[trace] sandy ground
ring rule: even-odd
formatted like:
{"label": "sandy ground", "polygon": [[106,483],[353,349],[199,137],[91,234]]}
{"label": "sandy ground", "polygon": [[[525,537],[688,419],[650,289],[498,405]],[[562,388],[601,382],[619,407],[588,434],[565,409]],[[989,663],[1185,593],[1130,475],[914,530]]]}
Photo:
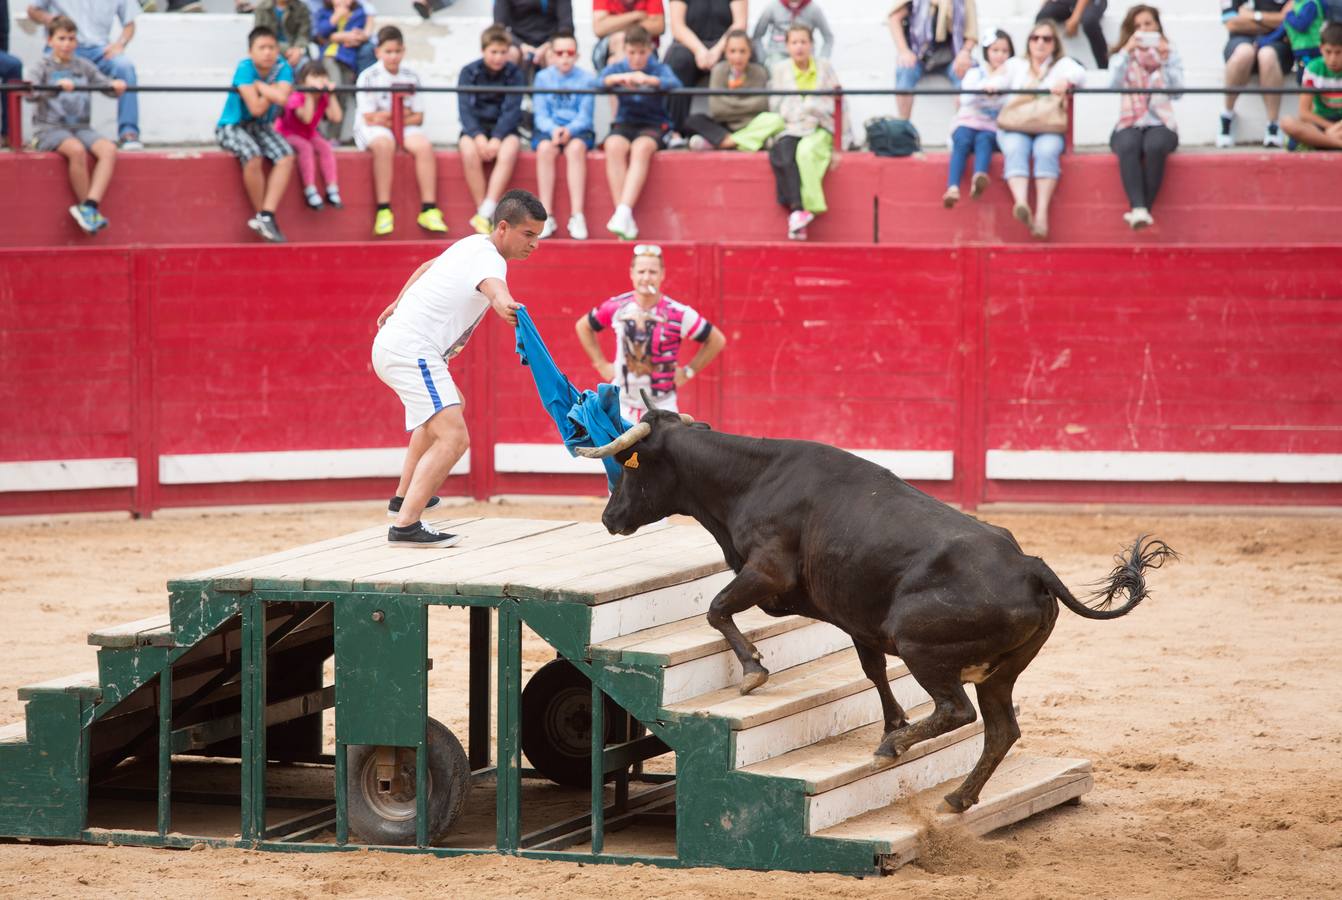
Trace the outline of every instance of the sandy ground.
{"label": "sandy ground", "polygon": [[[1342,712],[1335,686],[1342,631],[1342,516],[1013,513],[989,516],[1013,531],[1028,552],[1039,554],[1076,590],[1106,574],[1112,552],[1139,532],[1152,531],[1183,553],[1182,562],[1153,574],[1154,597],[1124,620],[1093,623],[1063,611],[1054,635],[1017,687],[1024,750],[1094,759],[1097,786],[1079,806],[1059,809],[981,840],[940,833],[923,859],[883,879],[544,863],[497,857],[440,859],[368,853],[291,855],[211,850],[195,852],[78,846],[0,845],[0,895],[7,897],[85,897],[184,896],[197,898],[428,897],[851,897],[855,896],[992,897],[1135,896],[1297,897],[1342,896]],[[164,514],[148,522],[87,518],[45,523],[0,522],[0,725],[23,715],[14,691],[19,685],[94,667],[89,630],[165,611],[166,578],[361,528],[380,519],[377,506],[357,505],[261,511]],[[452,719],[445,682],[460,654],[462,630],[449,624],[434,629],[430,710]],[[596,519],[600,506],[463,506],[462,514]],[[525,654],[530,669],[552,656],[532,643]]]}

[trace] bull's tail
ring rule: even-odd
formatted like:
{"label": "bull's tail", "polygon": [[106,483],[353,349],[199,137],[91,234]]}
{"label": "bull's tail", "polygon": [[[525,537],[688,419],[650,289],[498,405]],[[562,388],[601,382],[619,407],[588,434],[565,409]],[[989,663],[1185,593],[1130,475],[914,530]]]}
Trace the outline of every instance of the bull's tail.
{"label": "bull's tail", "polygon": [[[1048,566],[1041,560],[1037,560],[1037,571],[1050,594],[1075,613],[1090,619],[1113,619],[1127,614],[1149,595],[1144,575],[1147,569],[1159,568],[1166,562],[1178,559],[1178,554],[1164,542],[1146,535],[1140,535],[1131,547],[1115,555],[1115,566],[1108,578],[1097,583],[1097,588],[1088,599],[1091,603],[1084,603],[1075,597]],[[1112,607],[1114,598],[1126,594],[1127,602],[1116,608]]]}

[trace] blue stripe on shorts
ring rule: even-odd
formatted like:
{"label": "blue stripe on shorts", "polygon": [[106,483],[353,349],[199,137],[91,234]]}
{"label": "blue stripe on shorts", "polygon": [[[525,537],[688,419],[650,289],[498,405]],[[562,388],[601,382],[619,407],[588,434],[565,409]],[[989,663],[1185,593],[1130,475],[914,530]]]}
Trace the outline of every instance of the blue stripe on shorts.
{"label": "blue stripe on shorts", "polygon": [[430,397],[433,403],[435,413],[443,409],[443,406],[433,381],[429,370],[424,359],[420,357],[418,364],[424,381]]}

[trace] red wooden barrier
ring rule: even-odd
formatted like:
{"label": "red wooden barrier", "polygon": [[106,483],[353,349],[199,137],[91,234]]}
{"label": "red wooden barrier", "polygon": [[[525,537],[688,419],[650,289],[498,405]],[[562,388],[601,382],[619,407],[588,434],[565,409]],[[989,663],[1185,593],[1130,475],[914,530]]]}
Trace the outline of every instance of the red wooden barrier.
{"label": "red wooden barrier", "polygon": [[[1167,248],[1136,255],[1120,248],[919,248],[678,243],[666,245],[667,293],[696,307],[728,335],[728,350],[683,396],[684,408],[720,428],[749,434],[816,439],[872,454],[938,496],[969,506],[994,501],[1342,503],[1342,260],[1332,248]],[[0,252],[0,486],[0,513],[153,508],[197,504],[382,497],[395,479],[317,463],[256,454],[320,451],[348,463],[372,455],[395,462],[404,441],[399,404],[371,372],[369,353],[375,317],[418,263],[440,249],[440,243],[402,243]],[[492,318],[454,365],[473,439],[469,474],[450,478],[447,491],[480,497],[520,493],[601,493],[602,478],[535,467],[495,468],[497,446],[549,453],[558,445],[507,330]],[[571,331],[577,318],[602,299],[628,288],[628,245],[552,243],[509,273],[514,292],[527,303],[560,364],[582,388],[597,380]],[[82,489],[43,488],[48,476]]]}

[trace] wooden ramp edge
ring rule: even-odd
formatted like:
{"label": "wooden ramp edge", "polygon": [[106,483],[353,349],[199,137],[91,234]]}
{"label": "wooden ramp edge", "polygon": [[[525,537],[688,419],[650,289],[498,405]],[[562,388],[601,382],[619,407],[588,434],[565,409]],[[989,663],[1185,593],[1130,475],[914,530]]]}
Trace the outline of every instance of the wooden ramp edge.
{"label": "wooden ramp edge", "polygon": [[980,802],[963,814],[946,812],[943,797],[961,783],[961,778],[949,780],[897,804],[872,811],[816,832],[819,837],[874,841],[883,860],[883,867],[890,871],[917,858],[925,836],[930,829],[956,830],[976,836],[1022,821],[1038,813],[1081,797],[1093,787],[1090,760],[1074,758],[1039,757],[1017,754],[1005,759],[981,792]]}

